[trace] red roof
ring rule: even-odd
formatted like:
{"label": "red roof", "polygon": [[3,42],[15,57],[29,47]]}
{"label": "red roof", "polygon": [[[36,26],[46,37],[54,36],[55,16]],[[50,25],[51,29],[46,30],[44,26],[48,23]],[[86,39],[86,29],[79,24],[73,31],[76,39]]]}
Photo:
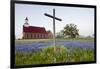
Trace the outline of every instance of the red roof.
{"label": "red roof", "polygon": [[44,27],[40,27],[32,26],[27,27],[23,26],[23,32],[32,33],[47,33]]}

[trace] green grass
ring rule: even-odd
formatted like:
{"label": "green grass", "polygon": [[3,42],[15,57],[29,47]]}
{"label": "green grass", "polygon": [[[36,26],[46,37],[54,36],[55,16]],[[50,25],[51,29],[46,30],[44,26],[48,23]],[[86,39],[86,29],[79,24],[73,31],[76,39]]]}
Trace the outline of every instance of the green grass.
{"label": "green grass", "polygon": [[60,41],[62,40],[63,41],[74,41],[87,42],[94,42],[94,38],[68,38],[64,39],[56,39]]}
{"label": "green grass", "polygon": [[[52,39],[23,39],[19,40],[15,40],[15,44],[29,44],[35,42],[49,42],[54,40]],[[70,39],[72,38],[68,38],[64,39],[56,39],[56,41],[74,41],[87,42],[94,42],[94,38],[76,38]]]}
{"label": "green grass", "polygon": [[[94,50],[90,49],[86,49],[78,48],[67,47],[67,48],[63,46],[56,46],[55,50],[54,52],[54,47],[52,46],[44,48],[43,48],[41,52],[34,53],[34,52],[29,53],[25,53],[17,52],[15,55],[15,64],[18,65],[28,65],[43,64],[47,64],[56,63],[60,63],[75,62],[81,62],[90,61],[94,61]],[[56,57],[56,61],[55,59]]]}
{"label": "green grass", "polygon": [[15,44],[29,44],[35,42],[43,42],[41,41],[45,42],[48,42],[54,40],[52,39],[21,39],[19,40],[15,40]]}

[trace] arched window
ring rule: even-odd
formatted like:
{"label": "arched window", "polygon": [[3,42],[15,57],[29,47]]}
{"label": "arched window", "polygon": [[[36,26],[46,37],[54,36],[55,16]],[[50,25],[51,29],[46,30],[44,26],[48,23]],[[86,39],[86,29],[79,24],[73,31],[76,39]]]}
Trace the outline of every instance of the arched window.
{"label": "arched window", "polygon": [[31,40],[32,38],[32,32],[31,34]]}
{"label": "arched window", "polygon": [[34,38],[34,34],[32,32],[32,38]]}
{"label": "arched window", "polygon": [[35,38],[35,33],[34,35],[33,33],[34,37],[32,38]]}
{"label": "arched window", "polygon": [[35,34],[35,38],[37,38],[37,34]]}
{"label": "arched window", "polygon": [[28,36],[28,32],[26,35],[27,39],[30,38]]}
{"label": "arched window", "polygon": [[42,38],[44,38],[44,34],[42,34]]}

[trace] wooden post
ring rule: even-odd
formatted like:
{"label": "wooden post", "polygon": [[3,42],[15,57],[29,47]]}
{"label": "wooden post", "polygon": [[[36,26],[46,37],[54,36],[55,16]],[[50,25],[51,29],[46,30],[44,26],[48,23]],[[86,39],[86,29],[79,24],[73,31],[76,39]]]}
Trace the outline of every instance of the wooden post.
{"label": "wooden post", "polygon": [[56,42],[55,35],[55,9],[53,9],[53,18],[54,16],[53,21],[53,34],[54,46],[56,46]]}
{"label": "wooden post", "polygon": [[[55,56],[56,48],[55,50],[56,46],[56,42],[55,33],[56,32],[55,29],[55,19],[61,21],[63,21],[59,18],[55,17],[55,9],[53,9],[53,16],[49,14],[45,13],[44,15],[49,17],[52,18],[53,18],[53,38],[54,50],[54,54]],[[56,58],[54,56],[54,62],[56,62]]]}

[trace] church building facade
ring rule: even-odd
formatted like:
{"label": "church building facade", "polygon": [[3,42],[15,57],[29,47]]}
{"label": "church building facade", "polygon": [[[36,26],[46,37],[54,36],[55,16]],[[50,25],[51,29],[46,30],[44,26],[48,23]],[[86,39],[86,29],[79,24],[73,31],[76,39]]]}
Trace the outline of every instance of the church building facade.
{"label": "church building facade", "polygon": [[30,26],[28,22],[28,18],[26,16],[25,22],[23,26],[23,39],[46,39],[53,38],[53,35],[51,31],[45,31],[47,30],[43,27]]}

